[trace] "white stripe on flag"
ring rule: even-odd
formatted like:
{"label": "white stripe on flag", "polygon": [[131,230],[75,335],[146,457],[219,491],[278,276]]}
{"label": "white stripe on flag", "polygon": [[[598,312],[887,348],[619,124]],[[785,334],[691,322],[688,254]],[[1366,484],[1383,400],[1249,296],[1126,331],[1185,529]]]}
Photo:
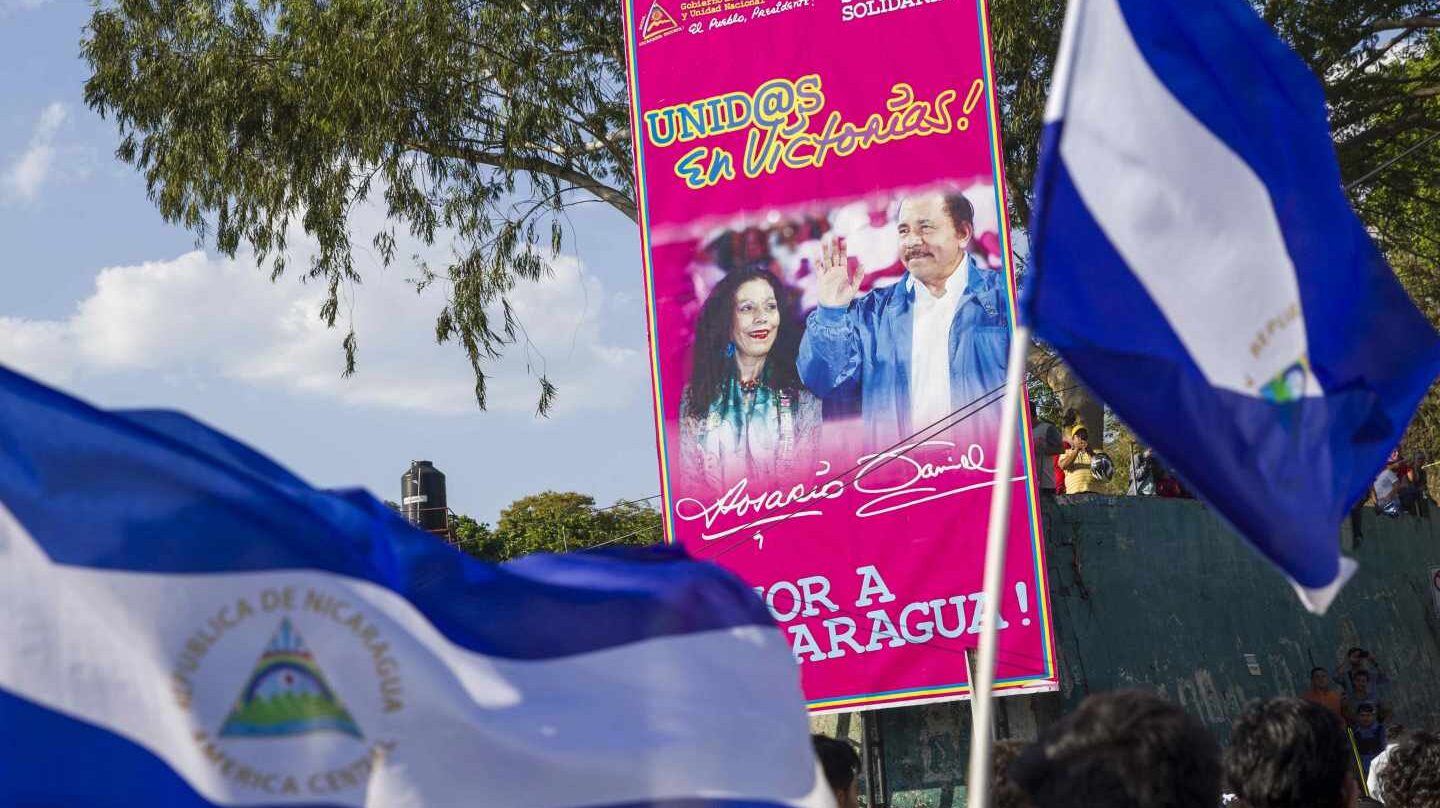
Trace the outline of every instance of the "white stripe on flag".
{"label": "white stripe on flag", "polygon": [[[1063,108],[1049,111],[1064,120],[1059,153],[1086,207],[1160,309],[1208,381],[1215,386],[1251,396],[1306,356],[1307,341],[1296,276],[1269,194],[1259,177],[1232,149],[1204,126],[1162,83],[1136,45],[1116,0],[1073,0],[1082,7],[1073,30],[1074,62],[1063,65],[1065,88]],[[1323,395],[1306,364],[1304,395]],[[1262,351],[1252,351],[1262,331],[1267,335]]]}
{"label": "white stripe on flag", "polygon": [[[334,574],[307,571],[193,575],[118,572],[53,564],[4,506],[0,507],[0,685],[11,694],[125,737],[160,757],[207,799],[220,804],[477,805],[533,808],[639,802],[700,795],[733,799],[795,795],[792,805],[830,805],[822,780],[804,768],[814,761],[776,752],[807,748],[794,661],[779,631],[756,627],[665,637],[557,659],[530,661],[488,657],[450,643],[407,601],[384,587]],[[287,617],[364,739],[325,731],[290,737],[217,738],[270,640]],[[328,789],[326,775],[362,765],[368,750],[390,739],[398,743],[368,784],[317,794],[311,776]],[[298,795],[264,793],[223,761],[261,772],[300,772]],[[194,687],[188,709],[177,696],[177,671]],[[744,737],[717,729],[717,723],[757,729]],[[717,682],[716,672],[745,672]]]}

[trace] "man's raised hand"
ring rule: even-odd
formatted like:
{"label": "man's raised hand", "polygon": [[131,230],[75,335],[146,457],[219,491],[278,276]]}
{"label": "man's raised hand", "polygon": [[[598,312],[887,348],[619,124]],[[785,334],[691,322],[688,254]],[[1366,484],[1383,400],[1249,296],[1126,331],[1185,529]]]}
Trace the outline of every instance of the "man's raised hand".
{"label": "man's raised hand", "polygon": [[845,240],[839,237],[827,237],[821,241],[821,258],[818,297],[821,306],[840,308],[846,308],[858,293],[864,273],[858,270],[851,272]]}

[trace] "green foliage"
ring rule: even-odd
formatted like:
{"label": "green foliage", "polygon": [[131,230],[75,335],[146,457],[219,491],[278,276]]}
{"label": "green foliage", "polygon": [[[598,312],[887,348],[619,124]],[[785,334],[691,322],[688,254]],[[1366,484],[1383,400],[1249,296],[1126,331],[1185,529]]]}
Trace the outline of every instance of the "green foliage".
{"label": "green foliage", "polygon": [[456,546],[463,551],[476,557],[489,560],[499,560],[501,556],[501,546],[498,538],[489,524],[478,521],[468,516],[458,515],[453,517],[450,524]]}
{"label": "green foliage", "polygon": [[[439,236],[454,250],[444,267],[430,267],[416,256],[422,286],[439,280],[448,292],[436,323],[436,340],[459,342],[475,370],[477,403],[485,407],[485,362],[494,359],[524,331],[505,297],[519,279],[542,279],[563,240],[565,209],[584,200],[599,200],[635,218],[619,2],[570,0],[120,0],[96,8],[81,45],[92,72],[84,88],[88,105],[116,122],[121,139],[117,156],[143,173],[151,199],[166,219],[189,228],[231,257],[247,246],[274,278],[286,271],[287,237],[298,226],[319,244],[303,275],[329,290],[319,315],[332,327],[338,321],[342,287],[363,280],[356,251],[386,267],[396,260],[397,232],[433,245]],[[351,233],[350,213],[375,195],[389,218],[376,233]],[[353,330],[342,339],[345,375],[355,371],[357,341]],[[549,410],[555,388],[543,375],[539,379],[539,411]]]}
{"label": "green foliage", "polygon": [[995,67],[995,87],[1000,104],[1005,151],[1006,177],[1012,226],[1022,228],[1028,225],[1031,209],[1031,186],[1038,162],[1045,105],[1064,18],[1065,0],[991,0],[990,7]]}
{"label": "green foliage", "polygon": [[641,503],[622,502],[606,508],[596,509],[593,497],[573,492],[545,492],[517,500],[504,510],[494,528],[466,516],[459,516],[453,523],[458,545],[464,551],[484,560],[499,562],[538,552],[568,552],[592,547],[624,544],[641,545],[654,544],[662,539],[661,517],[657,511]]}

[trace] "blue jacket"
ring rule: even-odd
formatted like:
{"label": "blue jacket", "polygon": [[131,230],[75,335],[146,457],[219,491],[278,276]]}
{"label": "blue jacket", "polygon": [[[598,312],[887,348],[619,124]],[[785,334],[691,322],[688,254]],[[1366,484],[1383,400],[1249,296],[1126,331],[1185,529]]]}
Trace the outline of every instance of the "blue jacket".
{"label": "blue jacket", "polygon": [[[907,271],[898,283],[860,295],[846,308],[820,306],[809,315],[798,355],[799,376],[812,393],[822,398],[841,397],[858,389],[866,435],[877,451],[930,425],[911,425],[908,391],[912,344],[912,309],[916,283]],[[967,281],[950,329],[951,409],[958,409],[1004,386],[1010,337],[1009,309],[1003,272],[979,269],[969,254],[959,271],[967,272]],[[986,415],[999,409],[998,402],[965,423],[973,427],[994,420]]]}

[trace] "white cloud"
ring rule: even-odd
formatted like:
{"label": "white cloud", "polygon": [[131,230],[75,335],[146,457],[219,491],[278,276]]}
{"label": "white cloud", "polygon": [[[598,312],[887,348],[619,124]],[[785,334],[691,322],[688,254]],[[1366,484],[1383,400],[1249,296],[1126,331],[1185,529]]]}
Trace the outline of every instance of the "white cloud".
{"label": "white cloud", "polygon": [[41,113],[34,127],[28,147],[5,171],[3,181],[11,196],[26,200],[33,200],[51,172],[56,150],[54,143],[57,132],[68,116],[67,108],[61,102],[52,102]]}
{"label": "white cloud", "polygon": [[[285,278],[275,284],[248,259],[215,259],[198,250],[170,260],[102,269],[91,292],[66,319],[34,320],[0,317],[0,361],[53,383],[72,385],[106,374],[157,374],[158,379],[199,384],[218,379],[333,399],[347,404],[441,414],[474,412],[472,372],[457,346],[435,344],[433,321],[441,302],[436,294],[419,295],[394,272],[374,272],[370,283],[346,291],[337,328],[329,330],[316,316],[324,290]],[[640,347],[609,344],[602,337],[603,319],[617,304],[598,279],[585,274],[576,258],[555,261],[555,278],[517,288],[512,299],[532,342],[512,346],[491,380],[489,407],[493,410],[528,413],[534,410],[539,387],[524,365],[526,355],[561,388],[555,415],[586,409],[615,409],[634,402],[644,392],[647,369]],[[342,379],[342,341],[346,322],[353,322],[359,339],[359,368],[351,379]]]}

